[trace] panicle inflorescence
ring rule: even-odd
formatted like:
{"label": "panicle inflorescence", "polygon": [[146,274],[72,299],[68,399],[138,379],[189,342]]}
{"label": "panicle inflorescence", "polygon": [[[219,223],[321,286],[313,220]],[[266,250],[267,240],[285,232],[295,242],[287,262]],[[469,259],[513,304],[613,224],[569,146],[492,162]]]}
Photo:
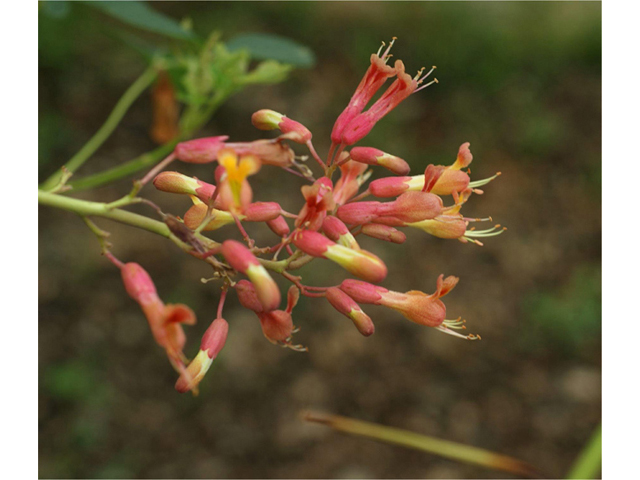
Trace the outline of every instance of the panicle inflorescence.
{"label": "panicle inflorescence", "polygon": [[[473,158],[468,141],[460,146],[452,164],[426,166],[422,174],[409,176],[410,166],[404,159],[374,147],[352,146],[367,136],[377,123],[409,96],[438,81],[424,82],[434,69],[409,76],[402,61],[389,62],[393,42],[371,55],[370,65],[349,102],[332,127],[327,158],[321,158],[314,147],[310,130],[299,122],[273,110],[261,109],[250,118],[256,128],[281,132],[276,138],[232,143],[226,135],[185,141],[177,145],[171,157],[186,163],[217,164],[204,173],[208,182],[170,170],[157,174],[152,182],[159,191],[188,196],[192,205],[169,227],[173,233],[190,241],[190,253],[208,262],[214,270],[213,277],[223,282],[216,317],[203,336],[199,352],[190,363],[183,353],[186,338],[181,324],[193,325],[197,319],[186,305],[166,305],[160,300],[150,276],[137,263],[124,264],[108,253],[109,258],[120,268],[128,294],[141,305],[157,343],[166,350],[167,356],[180,375],[175,387],[179,392],[194,391],[226,342],[229,324],[221,317],[227,293],[234,289],[241,305],[256,314],[265,337],[273,343],[303,352],[307,348],[291,342],[296,331],[291,314],[300,297],[323,298],[341,314],[349,318],[364,337],[374,333],[374,323],[360,305],[379,305],[396,311],[414,323],[435,328],[449,334],[473,340],[477,335],[461,335],[458,331],[465,328],[463,319],[447,320],[447,308],[441,299],[459,283],[456,276],[438,275],[434,293],[418,291],[399,292],[377,285],[387,277],[387,266],[379,256],[360,247],[356,236],[361,235],[400,245],[407,239],[401,228],[415,228],[436,237],[481,245],[481,239],[503,233],[501,226],[478,230],[469,224],[490,220],[466,217],[460,211],[472,195],[499,175],[471,182],[469,166]],[[255,201],[249,178],[264,171],[263,167],[275,167],[310,181],[301,188],[299,213],[288,213],[275,201]],[[330,260],[352,276],[333,286],[310,286],[291,272],[316,259]],[[263,223],[275,234],[274,245],[257,245],[242,226],[248,222]],[[304,145],[321,170],[318,176],[304,163],[307,157],[297,155],[289,143]],[[284,309],[275,274],[291,282]],[[366,185],[372,169],[379,166],[395,175],[379,178]],[[232,224],[239,232],[245,243],[227,238]],[[367,108],[375,95],[389,81],[387,89]],[[216,232],[217,238],[202,237],[206,231]]]}

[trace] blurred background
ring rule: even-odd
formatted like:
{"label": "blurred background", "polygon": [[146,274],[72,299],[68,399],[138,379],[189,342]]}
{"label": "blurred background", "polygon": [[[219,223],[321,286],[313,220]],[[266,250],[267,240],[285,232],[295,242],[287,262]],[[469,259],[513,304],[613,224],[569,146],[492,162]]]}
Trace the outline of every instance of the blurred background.
{"label": "blurred background", "polygon": [[[173,388],[176,375],[153,340],[144,317],[123,289],[118,271],[101,256],[98,241],[75,214],[40,208],[39,269],[39,449],[41,477],[138,478],[506,478],[510,475],[452,462],[434,456],[344,435],[299,420],[300,410],[315,409],[402,428],[511,455],[531,463],[551,477],[563,477],[601,419],[601,5],[595,2],[427,2],[237,2],[160,2],[151,7],[177,20],[186,19],[201,38],[219,30],[223,41],[241,33],[260,32],[283,35],[312,49],[318,62],[313,67],[296,69],[283,84],[252,86],[227,101],[201,132],[201,136],[229,134],[236,141],[270,137],[250,126],[250,114],[263,107],[280,111],[310,127],[320,156],[326,156],[332,124],[347,103],[381,41],[399,37],[392,53],[411,71],[436,64],[439,83],[411,97],[379,123],[363,143],[405,158],[416,175],[429,163],[450,165],[461,143],[471,141],[473,180],[503,173],[465,206],[466,216],[490,216],[509,230],[479,247],[408,231],[404,246],[363,239],[362,246],[381,256],[390,268],[384,287],[433,292],[438,274],[460,276],[460,283],[446,299],[449,318],[466,317],[469,331],[483,335],[481,342],[466,342],[414,324],[383,308],[365,308],[376,323],[376,333],[367,339],[322,299],[301,299],[293,320],[302,329],[293,339],[309,347],[308,354],[275,347],[263,338],[258,320],[231,296],[224,311],[231,326],[228,343],[202,384],[200,396],[180,395]],[[39,168],[42,181],[69,158],[96,132],[124,91],[146,67],[147,61],[112,32],[118,23],[78,2],[39,13]],[[96,223],[112,233],[113,252],[124,261],[136,261],[150,272],[164,301],[188,303],[197,313],[199,324],[188,328],[187,356],[196,353],[200,336],[215,315],[218,295],[215,284],[202,284],[210,269],[155,235],[98,219]],[[151,94],[144,93],[109,140],[77,174],[78,179],[153,150]],[[299,211],[302,180],[270,167],[251,179],[256,200],[278,200],[286,210]],[[338,284],[343,273],[318,260],[301,272],[314,285]],[[130,190],[130,178],[76,197],[112,202]],[[146,189],[143,193],[167,211],[182,216],[190,201]],[[182,171],[212,181],[212,166],[178,166]],[[214,240],[237,235],[230,226],[211,235]],[[271,242],[273,235],[258,228],[250,232]]]}

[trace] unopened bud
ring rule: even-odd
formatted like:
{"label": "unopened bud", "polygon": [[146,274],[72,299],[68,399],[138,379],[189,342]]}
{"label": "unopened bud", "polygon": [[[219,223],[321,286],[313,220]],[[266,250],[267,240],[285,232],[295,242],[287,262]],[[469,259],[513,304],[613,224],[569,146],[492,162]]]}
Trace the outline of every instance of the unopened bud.
{"label": "unopened bud", "polygon": [[176,382],[175,387],[178,392],[184,393],[197,387],[209,369],[213,361],[224,347],[228,333],[228,324],[223,318],[216,318],[206,331],[202,338],[200,351]]}
{"label": "unopened bud", "polygon": [[254,286],[259,300],[265,311],[270,311],[277,308],[281,299],[278,287],[266,270],[249,250],[249,249],[239,242],[232,240],[226,240],[222,245],[221,252],[224,257],[231,266],[236,270],[246,275]]}
{"label": "unopened bud", "polygon": [[354,249],[359,249],[359,246],[354,236],[343,222],[335,216],[329,215],[324,220],[322,226],[322,230],[328,238],[336,242],[341,245]]}
{"label": "unopened bud", "polygon": [[370,165],[378,165],[383,167],[398,175],[405,175],[410,172],[410,168],[406,161],[405,161],[399,157],[389,154],[381,150],[370,147],[354,147],[350,153],[351,159],[358,162]]}
{"label": "unopened bud", "polygon": [[406,235],[402,232],[390,226],[378,224],[364,224],[361,230],[362,234],[378,239],[398,244],[403,244],[406,240]]}
{"label": "unopened bud", "polygon": [[253,222],[264,222],[276,219],[280,214],[282,210],[280,205],[275,202],[254,202],[245,207],[243,213],[246,221]]}
{"label": "unopened bud", "polygon": [[212,198],[216,188],[214,185],[201,181],[194,177],[190,177],[177,172],[167,171],[157,175],[153,181],[155,188],[164,192],[180,194],[187,194],[197,196],[202,202],[207,203]]}
{"label": "unopened bud", "polygon": [[268,226],[277,236],[282,237],[287,236],[290,232],[290,228],[283,216],[280,215],[276,218],[272,220],[267,221]]}
{"label": "unopened bud", "polygon": [[226,136],[216,136],[197,139],[179,143],[176,146],[174,152],[177,158],[183,162],[201,164],[216,161],[218,153],[221,149],[225,147],[225,141],[230,137]]}
{"label": "unopened bud", "polygon": [[263,311],[263,307],[258,298],[255,288],[252,283],[247,280],[243,279],[236,283],[235,288],[239,301],[242,306],[255,312],[259,313]]}
{"label": "unopened bud", "polygon": [[380,258],[371,253],[364,250],[356,250],[337,244],[319,233],[311,231],[302,231],[294,236],[293,242],[297,248],[312,256],[325,258],[333,261],[354,275],[372,282],[380,282],[387,276],[387,268]]}
{"label": "unopened bud", "polygon": [[369,336],[374,333],[375,329],[374,325],[371,319],[367,314],[363,312],[359,305],[348,295],[338,288],[334,287],[330,287],[326,292],[326,297],[333,307],[341,313],[351,319],[360,333],[365,336]]}

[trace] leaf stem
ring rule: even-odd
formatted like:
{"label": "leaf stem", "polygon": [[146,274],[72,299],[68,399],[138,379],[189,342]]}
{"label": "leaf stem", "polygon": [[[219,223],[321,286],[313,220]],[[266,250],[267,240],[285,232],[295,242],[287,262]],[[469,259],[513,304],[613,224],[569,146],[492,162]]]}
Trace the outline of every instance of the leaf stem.
{"label": "leaf stem", "polygon": [[602,458],[602,427],[600,424],[592,435],[589,441],[580,454],[567,475],[566,479],[588,479],[597,478],[601,468]]}
{"label": "leaf stem", "polygon": [[[135,100],[145,91],[157,77],[157,69],[152,65],[145,70],[142,74],[125,92],[116,104],[104,123],[100,128],[89,140],[65,165],[66,169],[70,172],[74,172],[85,163],[106,140],[113,132]],[[46,190],[50,190],[60,183],[62,172],[59,170],[53,174],[42,184],[41,189]]]}

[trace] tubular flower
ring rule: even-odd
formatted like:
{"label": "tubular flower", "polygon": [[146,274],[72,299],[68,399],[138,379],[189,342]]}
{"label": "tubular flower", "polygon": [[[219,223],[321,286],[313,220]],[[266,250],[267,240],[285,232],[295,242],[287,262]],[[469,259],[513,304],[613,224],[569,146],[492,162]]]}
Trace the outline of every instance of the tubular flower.
{"label": "tubular flower", "polygon": [[396,69],[386,64],[390,57],[389,52],[395,41],[395,36],[381,56],[380,52],[385,45],[384,44],[376,54],[372,54],[370,58],[371,64],[362,79],[345,110],[338,117],[333,127],[331,135],[331,139],[333,143],[338,144],[342,141],[342,134],[345,128],[365,107],[386,81],[387,79],[396,75]]}
{"label": "tubular flower", "polygon": [[423,70],[419,71],[417,75],[413,78],[405,72],[405,68],[402,61],[398,60],[395,63],[395,70],[397,77],[378,100],[364,113],[360,113],[351,120],[342,131],[341,142],[346,145],[351,145],[357,142],[366,136],[380,119],[393,110],[396,106],[413,93],[418,90],[418,86],[428,77],[435,67],[434,67],[425,75],[421,77]]}
{"label": "tubular flower", "polygon": [[353,161],[370,165],[379,165],[398,175],[405,175],[410,172],[410,168],[406,161],[396,156],[384,152],[384,151],[370,147],[355,147],[350,151],[350,156]]}
{"label": "tubular flower", "polygon": [[193,361],[191,361],[186,369],[180,376],[175,385],[175,389],[182,394],[190,390],[197,394],[197,387],[209,369],[214,360],[223,348],[226,342],[229,327],[227,322],[222,318],[216,318],[208,328],[202,338],[200,349]]}
{"label": "tubular flower", "polygon": [[227,240],[222,243],[221,252],[224,257],[232,268],[247,276],[256,289],[257,295],[264,310],[269,311],[276,309],[281,301],[280,292],[277,285],[273,280],[266,270],[252,253],[242,243],[232,240]]}
{"label": "tubular flower", "polygon": [[260,162],[252,155],[244,156],[239,159],[235,151],[231,149],[225,149],[219,153],[219,163],[224,169],[219,185],[220,193],[219,192],[220,203],[223,209],[235,212],[240,212],[247,205],[252,202],[252,190],[246,178],[260,170]]}
{"label": "tubular flower", "polygon": [[186,339],[181,323],[192,325],[196,323],[196,316],[188,306],[181,304],[171,304],[165,305],[159,297],[153,281],[145,270],[138,263],[127,263],[120,266],[122,278],[127,292],[141,307],[148,321],[155,340],[165,350],[172,365],[179,371],[183,367],[185,359],[183,352]]}
{"label": "tubular flower", "polygon": [[214,196],[216,188],[214,185],[204,182],[194,177],[190,177],[177,172],[168,171],[159,173],[154,179],[153,182],[154,187],[159,190],[170,193],[182,194],[186,194],[195,196],[204,203],[208,203]]}
{"label": "tubular flower", "polygon": [[418,291],[411,291],[404,293],[396,292],[360,281],[348,279],[342,282],[339,288],[357,302],[386,306],[397,311],[414,323],[431,327],[447,327],[451,324],[458,325],[460,320],[450,321],[445,320],[446,312],[446,307],[440,299],[454,288],[459,279],[453,276],[449,276],[445,279],[443,274],[438,277],[436,291],[431,295]]}
{"label": "tubular flower", "polygon": [[400,226],[413,222],[434,218],[442,212],[442,199],[436,195],[425,192],[406,192],[398,197],[395,201],[384,203],[374,201],[349,203],[338,208],[337,215],[345,224],[360,225],[367,223],[379,223],[394,226]]}
{"label": "tubular flower", "polygon": [[209,137],[182,142],[177,144],[174,150],[176,157],[183,162],[200,164],[205,163],[210,163],[216,161],[218,156],[218,152],[225,147],[225,141],[230,137],[226,136],[217,136],[215,137]]}
{"label": "tubular flower", "polygon": [[490,237],[499,235],[507,228],[497,225],[492,228],[483,230],[477,230],[473,227],[470,229],[467,228],[470,222],[484,221],[492,221],[491,217],[483,219],[479,218],[465,218],[459,212],[462,206],[468,199],[473,190],[469,188],[459,194],[454,191],[453,193],[455,201],[454,205],[443,210],[442,214],[432,219],[406,224],[406,226],[420,229],[433,236],[445,239],[457,239],[463,243],[472,242],[482,247],[483,243],[478,238]]}
{"label": "tubular flower", "polygon": [[304,230],[297,232],[293,238],[294,245],[301,250],[311,256],[325,258],[333,261],[354,275],[371,282],[380,282],[387,276],[387,268],[380,258],[371,253],[364,250],[355,250],[336,243],[317,232]]}
{"label": "tubular flower", "polygon": [[329,287],[326,292],[326,298],[334,308],[351,320],[362,335],[369,336],[373,334],[375,330],[375,327],[371,319],[367,314],[363,312],[359,305],[348,295],[338,288],[334,287]]}
{"label": "tubular flower", "polygon": [[352,249],[358,249],[360,248],[355,238],[343,222],[336,217],[330,215],[325,218],[322,225],[322,230],[329,239],[338,243],[339,244]]}
{"label": "tubular flower", "polygon": [[312,138],[311,132],[302,124],[289,118],[284,115],[272,110],[265,109],[255,112],[252,116],[252,124],[257,128],[261,130],[271,130],[278,129],[284,134],[280,138],[287,139],[302,144],[307,144]]}
{"label": "tubular flower", "polygon": [[361,185],[365,182],[369,175],[365,173],[368,167],[364,164],[349,160],[340,166],[341,176],[336,183],[333,195],[334,200],[337,205],[342,205],[356,195]]}
{"label": "tubular flower", "polygon": [[328,210],[332,210],[335,206],[332,194],[333,184],[330,179],[326,177],[322,177],[314,182],[312,186],[303,186],[301,190],[306,202],[300,211],[295,222],[295,227],[303,227],[310,230],[317,230],[320,228]]}

